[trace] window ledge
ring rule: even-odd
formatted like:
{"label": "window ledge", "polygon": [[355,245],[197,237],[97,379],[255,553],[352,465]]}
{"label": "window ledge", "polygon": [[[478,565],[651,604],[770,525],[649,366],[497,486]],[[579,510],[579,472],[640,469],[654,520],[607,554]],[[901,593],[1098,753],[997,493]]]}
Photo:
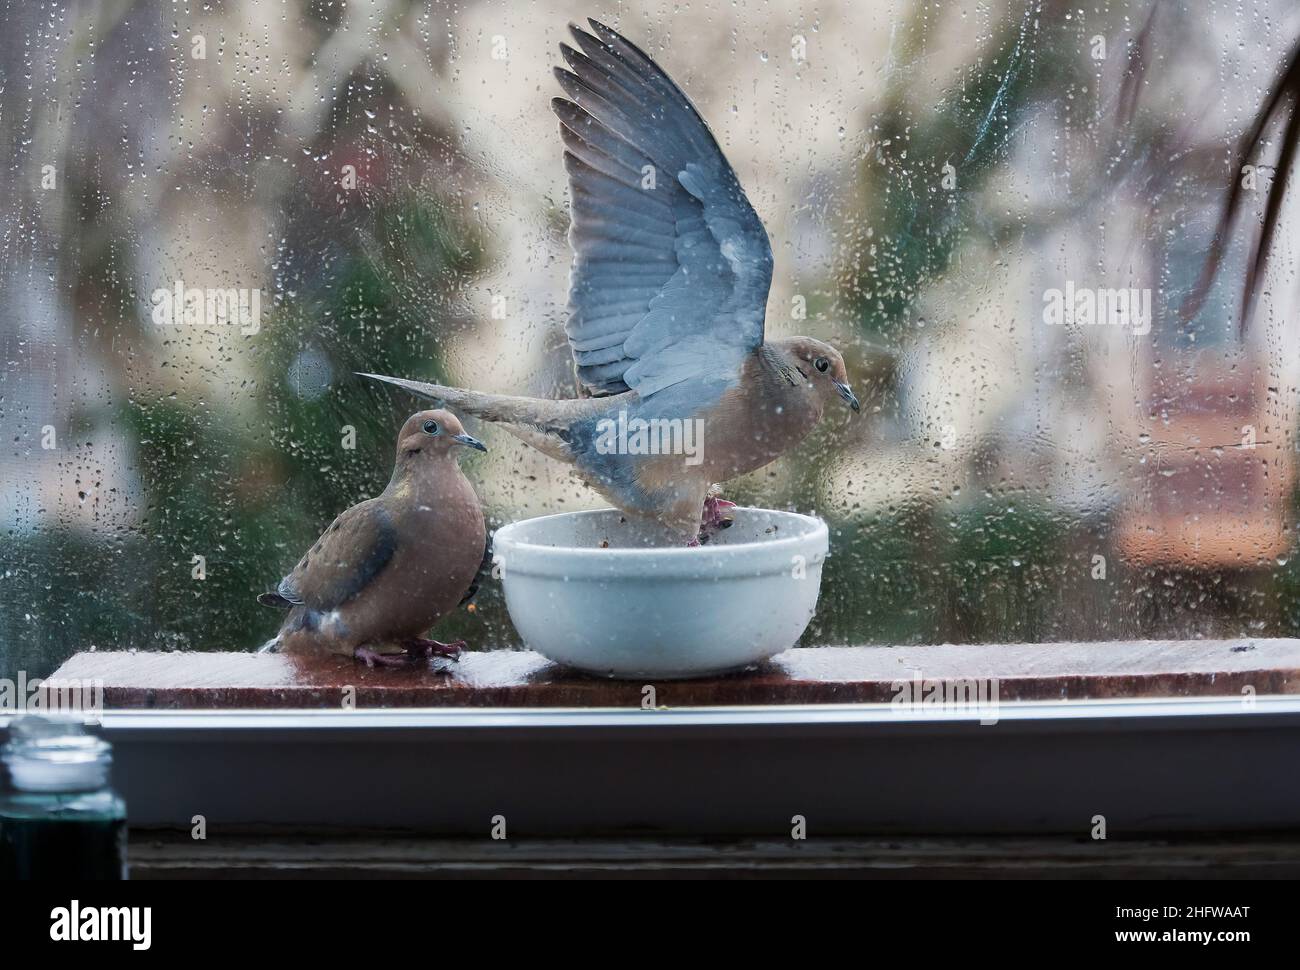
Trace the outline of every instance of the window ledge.
{"label": "window ledge", "polygon": [[[303,666],[271,655],[89,652],[72,657],[57,676],[102,678],[107,709],[99,729],[114,746],[114,778],[136,826],[188,829],[198,813],[223,828],[278,826],[291,830],[402,830],[481,838],[497,815],[509,818],[512,836],[783,834],[800,814],[823,836],[899,833],[1069,833],[1084,838],[1101,815],[1115,836],[1174,831],[1281,830],[1300,826],[1300,775],[1290,769],[1300,745],[1300,642],[1291,640],[795,649],[750,673],[712,680],[655,684],[655,710],[642,710],[642,685],[581,677],[523,651],[469,654],[451,671],[369,671],[350,662]],[[897,681],[999,677],[997,711],[893,704]],[[355,685],[355,710],[341,690]]]}
{"label": "window ledge", "polygon": [[[1300,639],[1241,639],[1237,640],[1100,642],[1082,643],[795,648],[745,673],[697,680],[655,682],[655,705],[676,707],[869,703],[887,703],[900,694],[900,681],[997,680],[997,701],[1257,695],[1300,693]],[[102,682],[108,709],[200,709],[337,708],[347,700],[359,707],[473,707],[548,708],[641,707],[644,697],[642,682],[603,680],[569,671],[530,651],[501,650],[467,653],[457,662],[419,670],[368,669],[343,658],[294,659],[280,654],[92,651],[75,654],[49,679]]]}

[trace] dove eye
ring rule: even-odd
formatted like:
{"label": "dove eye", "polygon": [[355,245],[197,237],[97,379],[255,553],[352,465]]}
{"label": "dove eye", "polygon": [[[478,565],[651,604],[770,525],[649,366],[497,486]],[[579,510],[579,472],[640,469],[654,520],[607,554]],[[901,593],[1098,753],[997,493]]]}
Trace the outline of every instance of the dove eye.
{"label": "dove eye", "polygon": [[829,367],[829,360],[825,357],[819,357],[814,361],[814,365],[819,372],[826,372]]}
{"label": "dove eye", "polygon": [[440,430],[438,423],[430,419],[423,424],[423,428],[424,432],[430,435],[437,435]]}

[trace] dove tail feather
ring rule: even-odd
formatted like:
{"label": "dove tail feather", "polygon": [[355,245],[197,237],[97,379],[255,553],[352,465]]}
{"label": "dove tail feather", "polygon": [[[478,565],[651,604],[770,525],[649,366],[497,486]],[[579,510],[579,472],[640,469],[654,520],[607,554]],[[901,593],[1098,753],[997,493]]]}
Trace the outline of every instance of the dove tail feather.
{"label": "dove tail feather", "polygon": [[572,448],[571,429],[575,423],[606,408],[609,399],[586,399],[554,400],[488,393],[368,373],[358,375],[400,387],[417,396],[501,426],[510,433],[554,458],[571,463],[576,459]]}
{"label": "dove tail feather", "polygon": [[380,375],[363,373],[358,375],[398,386],[422,398],[436,402],[485,420],[499,423],[518,422],[546,424],[541,412],[545,405],[557,403],[535,399],[485,393],[437,384],[396,378]]}

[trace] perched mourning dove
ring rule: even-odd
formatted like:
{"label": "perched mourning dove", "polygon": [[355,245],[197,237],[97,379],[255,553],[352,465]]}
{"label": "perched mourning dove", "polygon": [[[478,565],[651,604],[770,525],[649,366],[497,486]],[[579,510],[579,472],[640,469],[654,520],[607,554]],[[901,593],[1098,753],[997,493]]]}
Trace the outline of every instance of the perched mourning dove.
{"label": "perched mourning dove", "polygon": [[694,543],[725,522],[726,503],[717,498],[710,486],[766,465],[803,439],[835,400],[859,410],[839,351],[809,336],[764,341],[764,318],[774,259],[766,233],[708,128],[685,95],[649,56],[619,34],[591,20],[592,33],[571,27],[581,51],[560,45],[571,70],[555,69],[569,100],[555,98],[570,185],[572,264],[567,331],[577,370],[590,397],[558,401],[489,394],[379,375],[364,374],[495,423],[556,459],[572,464],[582,478],[627,513],[655,518]]}
{"label": "perched mourning dove", "polygon": [[478,497],[459,467],[457,457],[463,446],[485,451],[484,444],[466,433],[456,416],[443,410],[426,410],[408,417],[399,433],[395,465],[390,482],[381,495],[355,505],[339,515],[275,591],[258,596],[259,603],[290,610],[276,638],[262,648],[292,651],[321,651],[352,656],[370,666],[406,664],[432,655],[458,656],[465,643],[442,644],[421,635],[471,594],[485,551],[485,525]]}

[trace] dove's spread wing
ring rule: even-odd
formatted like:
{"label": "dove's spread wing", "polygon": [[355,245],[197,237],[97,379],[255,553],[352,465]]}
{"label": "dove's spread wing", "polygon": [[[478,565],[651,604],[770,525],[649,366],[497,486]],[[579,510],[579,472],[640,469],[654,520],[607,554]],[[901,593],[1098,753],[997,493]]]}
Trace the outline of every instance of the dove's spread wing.
{"label": "dove's spread wing", "polygon": [[377,499],[371,499],[347,510],[338,517],[278,587],[278,594],[292,604],[306,606],[311,610],[327,612],[340,606],[358,594],[382,572],[392,558],[397,548],[397,532],[389,515]]}
{"label": "dove's spread wing", "polygon": [[574,252],[567,331],[582,381],[595,392],[619,392],[633,387],[643,398],[681,382],[707,376],[734,379],[746,354],[762,343],[765,306],[772,275],[772,251],[765,231],[707,126],[679,88],[643,51],[610,29],[590,20],[595,36],[571,27],[581,52],[561,45],[572,72],[557,68],[556,75],[572,101],[556,98],[552,105],[560,118],[572,199],[570,239]]}

